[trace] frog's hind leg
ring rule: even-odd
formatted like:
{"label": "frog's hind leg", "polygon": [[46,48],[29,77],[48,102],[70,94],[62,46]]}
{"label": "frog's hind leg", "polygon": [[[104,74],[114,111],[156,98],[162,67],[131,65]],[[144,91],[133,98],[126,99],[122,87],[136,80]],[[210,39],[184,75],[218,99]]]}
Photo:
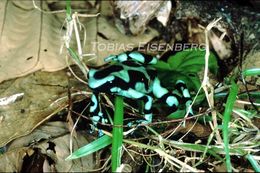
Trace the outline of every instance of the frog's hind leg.
{"label": "frog's hind leg", "polygon": [[181,98],[184,103],[185,103],[186,111],[186,113],[187,111],[189,116],[193,115],[193,113],[192,108],[190,108],[192,101],[190,94],[184,81],[180,80],[179,79],[176,83],[176,88],[178,91],[178,92],[182,94],[182,98]]}
{"label": "frog's hind leg", "polygon": [[91,97],[90,112],[92,121],[95,127],[97,127],[97,124],[98,122],[105,123],[108,121],[103,117],[103,114],[100,109],[99,100],[99,96],[97,92],[93,92],[92,96]]}

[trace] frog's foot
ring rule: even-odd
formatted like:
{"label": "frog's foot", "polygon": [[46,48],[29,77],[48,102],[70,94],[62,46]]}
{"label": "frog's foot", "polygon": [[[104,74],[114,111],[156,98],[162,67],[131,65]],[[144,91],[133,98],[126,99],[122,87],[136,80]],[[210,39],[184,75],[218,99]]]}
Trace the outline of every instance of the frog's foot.
{"label": "frog's foot", "polygon": [[[97,128],[97,125],[99,122],[103,124],[108,123],[108,120],[107,119],[103,117],[103,113],[101,112],[99,112],[98,115],[95,115],[91,117],[91,119],[93,123],[93,124],[92,128],[90,132],[92,133],[96,130],[94,129]],[[99,136],[102,136],[103,134],[101,130],[98,130],[99,134]]]}
{"label": "frog's foot", "polygon": [[148,124],[152,122],[152,113],[148,113],[150,114],[145,114],[144,118],[145,117],[144,121],[143,119],[141,120],[137,120],[134,122],[136,123],[131,122],[128,122],[127,125],[128,127],[132,127],[135,123],[136,124],[137,126],[144,125]]}
{"label": "frog's foot", "polygon": [[[90,134],[94,133],[96,127],[93,125],[91,125],[91,130],[90,128],[89,133],[92,133]],[[100,137],[104,135],[104,134],[101,129],[98,129],[98,136]]]}

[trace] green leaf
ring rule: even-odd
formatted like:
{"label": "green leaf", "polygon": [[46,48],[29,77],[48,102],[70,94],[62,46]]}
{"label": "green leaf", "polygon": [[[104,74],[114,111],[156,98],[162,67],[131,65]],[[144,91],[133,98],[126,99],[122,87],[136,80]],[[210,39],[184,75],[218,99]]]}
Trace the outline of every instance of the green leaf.
{"label": "green leaf", "polygon": [[183,62],[191,56],[192,52],[188,50],[183,51],[179,52],[174,55],[170,57],[169,58],[167,62],[168,62],[172,69],[177,69],[181,64]]}
{"label": "green leaf", "polygon": [[195,73],[189,73],[174,71],[158,71],[158,75],[161,81],[162,85],[168,89],[172,90],[175,89],[175,85],[177,80],[181,80],[185,82],[190,92],[191,91],[198,91],[199,88],[201,83],[199,78],[197,74]]}
{"label": "green leaf", "polygon": [[92,142],[82,147],[74,152],[69,156],[64,160],[70,160],[75,159],[88,155],[101,149],[111,144],[112,142],[112,138],[109,136],[105,135]]}
{"label": "green leaf", "polygon": [[156,64],[155,64],[151,66],[155,68],[159,71],[166,71],[164,70],[168,71],[172,69],[171,68],[169,64],[163,61],[159,60],[158,60]]}
{"label": "green leaf", "polygon": [[[167,62],[172,70],[182,71],[189,72],[198,72],[204,67],[205,63],[205,51],[203,51],[196,49],[187,49],[187,50],[180,52],[177,53],[169,58]],[[218,71],[218,67],[217,58],[211,53],[209,57],[209,69],[212,73],[216,75]]]}
{"label": "green leaf", "polygon": [[174,112],[167,116],[167,118],[172,119],[179,119],[184,118],[184,117],[186,113],[186,111],[184,110],[176,110],[178,111]]}

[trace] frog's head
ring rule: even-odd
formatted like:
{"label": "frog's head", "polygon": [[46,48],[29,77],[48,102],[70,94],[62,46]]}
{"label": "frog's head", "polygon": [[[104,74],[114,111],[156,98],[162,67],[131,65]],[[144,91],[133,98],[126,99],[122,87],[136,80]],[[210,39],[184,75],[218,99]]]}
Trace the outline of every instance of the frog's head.
{"label": "frog's head", "polygon": [[105,58],[104,61],[107,62],[111,61],[122,62],[126,61],[128,58],[127,54],[126,53],[122,53],[118,55],[111,55]]}

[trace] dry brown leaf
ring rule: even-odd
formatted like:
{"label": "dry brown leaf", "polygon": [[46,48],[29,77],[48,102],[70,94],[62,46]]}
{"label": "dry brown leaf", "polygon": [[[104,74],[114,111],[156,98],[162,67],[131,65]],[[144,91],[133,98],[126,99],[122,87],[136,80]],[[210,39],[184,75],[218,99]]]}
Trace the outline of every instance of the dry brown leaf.
{"label": "dry brown leaf", "polygon": [[31,133],[27,135],[16,139],[10,143],[8,145],[8,150],[13,150],[19,148],[25,147],[30,145],[30,144],[39,142],[40,140],[47,139],[45,140],[50,139],[58,137],[62,135],[70,133],[69,132],[66,123],[60,121],[57,121],[53,122],[48,122],[41,126],[37,128]]}
{"label": "dry brown leaf", "polygon": [[[32,1],[12,1],[4,0],[0,2],[1,15],[0,22],[0,27],[1,31],[0,36],[0,54],[1,52],[0,61],[0,82],[7,79],[23,76],[41,69],[48,71],[56,71],[66,67],[65,59],[59,55],[60,39],[59,35],[60,21],[57,20],[54,15],[42,13],[33,7]],[[43,8],[47,6],[44,0],[41,3]]]}
{"label": "dry brown leaf", "polygon": [[[0,147],[3,146],[12,140],[18,137],[23,136],[29,133],[47,119],[51,117],[54,112],[63,109],[67,104],[67,91],[68,81],[67,76],[65,71],[60,71],[51,73],[45,72],[38,72],[29,75],[25,77],[10,81],[5,82],[1,84],[1,88],[0,98],[6,97],[18,93],[24,93],[23,97],[15,102],[7,105],[0,106],[0,116],[3,117],[0,124]],[[49,106],[56,100],[62,98],[62,97],[66,97],[55,104]],[[85,89],[84,85],[80,85],[78,89]],[[73,83],[73,81],[70,81],[72,86],[76,86],[77,83]]]}
{"label": "dry brown leaf", "polygon": [[[68,52],[64,49],[61,55],[59,54],[62,43],[62,34],[61,29],[66,16],[65,11],[64,13],[54,14],[43,13],[34,8],[32,1],[1,0],[0,3],[0,70],[0,82],[13,78],[23,76],[39,70],[50,71],[56,71],[66,67],[65,54]],[[99,18],[80,18],[80,20],[85,27],[87,36],[86,40],[86,44],[83,48],[83,53],[96,53],[96,59],[90,62],[91,64],[96,66],[104,64],[103,58],[111,54],[111,53],[116,54],[123,51],[113,51],[105,50],[97,52],[93,48],[93,42],[127,44],[132,43],[136,45],[140,42],[145,43],[151,40],[157,33],[152,30],[148,34],[144,34],[138,37],[129,37],[122,34],[114,27],[113,23],[109,23],[106,18],[101,15]],[[46,11],[49,10],[46,1],[35,1],[38,7]],[[97,36],[97,32],[100,32],[104,35],[108,36],[110,40],[103,40]],[[75,40],[73,38],[70,46],[76,51]],[[94,57],[85,57],[85,62],[88,62],[89,59]],[[80,35],[82,39],[84,33],[81,29]],[[98,19],[98,29],[97,26],[97,21]]]}

